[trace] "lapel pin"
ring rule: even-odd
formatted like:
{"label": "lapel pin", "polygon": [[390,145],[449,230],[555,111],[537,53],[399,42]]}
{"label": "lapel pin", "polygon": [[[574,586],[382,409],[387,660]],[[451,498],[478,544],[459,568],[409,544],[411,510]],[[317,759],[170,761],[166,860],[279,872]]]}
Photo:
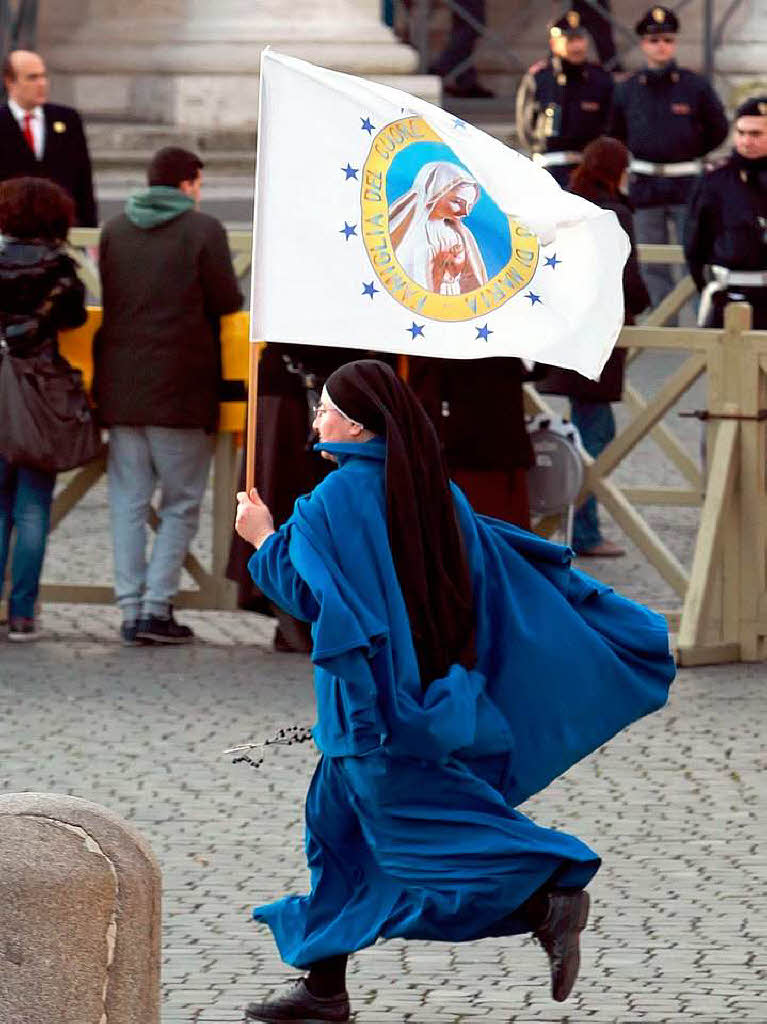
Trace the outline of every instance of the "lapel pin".
{"label": "lapel pin", "polygon": [[52,126],[55,133],[64,133],[66,130],[66,124],[61,121],[55,121]]}

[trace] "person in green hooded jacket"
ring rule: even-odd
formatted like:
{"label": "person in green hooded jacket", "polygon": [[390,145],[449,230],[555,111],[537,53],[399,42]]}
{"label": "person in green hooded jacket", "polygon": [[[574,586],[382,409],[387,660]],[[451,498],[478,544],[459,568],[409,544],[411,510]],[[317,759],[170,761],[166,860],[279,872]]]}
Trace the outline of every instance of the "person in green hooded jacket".
{"label": "person in green hooded jacket", "polygon": [[[174,621],[172,606],[187,549],[197,529],[200,506],[208,476],[219,407],[221,371],[219,316],[239,310],[242,301],[224,228],[216,218],[199,211],[203,162],[193,153],[173,146],[157,151],[148,168],[148,187],[129,197],[124,212],[107,222],[101,233],[99,260],[104,318],[94,343],[94,393],[101,423],[110,430],[108,477],[114,553],[115,594],[122,613],[121,637],[126,645],[145,643],[177,644],[193,640],[192,630]],[[160,485],[159,524],[150,558],[145,558],[147,514],[152,493]]]}

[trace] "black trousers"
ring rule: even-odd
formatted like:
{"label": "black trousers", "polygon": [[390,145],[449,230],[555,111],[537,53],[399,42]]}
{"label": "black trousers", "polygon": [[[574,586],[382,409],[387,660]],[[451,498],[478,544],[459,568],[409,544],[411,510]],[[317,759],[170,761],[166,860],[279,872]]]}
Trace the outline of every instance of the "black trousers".
{"label": "black trousers", "polygon": [[[476,41],[480,33],[457,12],[453,10],[451,20],[451,32],[444,50],[430,65],[430,72],[444,77],[456,66],[471,56]],[[481,26],[485,25],[486,7],[485,0],[456,0]],[[472,67],[468,67],[455,76],[456,85],[460,87],[469,87],[475,84],[477,79],[476,70]]]}
{"label": "black trousers", "polygon": [[724,323],[724,311],[727,304],[736,301],[746,301],[752,306],[752,329],[757,330],[767,330],[767,287],[747,287],[731,286],[725,291],[715,293],[712,299],[712,309],[706,326],[718,328],[722,327]]}

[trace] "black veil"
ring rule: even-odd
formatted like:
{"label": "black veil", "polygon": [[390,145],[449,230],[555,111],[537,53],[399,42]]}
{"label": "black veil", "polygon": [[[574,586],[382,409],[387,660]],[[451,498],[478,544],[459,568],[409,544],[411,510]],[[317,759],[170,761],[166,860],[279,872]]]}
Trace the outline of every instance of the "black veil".
{"label": "black veil", "polygon": [[343,365],[328,378],[325,386],[332,401],[350,418],[386,439],[386,489],[388,533],[395,567],[406,604],[424,690],[432,680],[444,676],[452,663],[459,662],[472,669],[476,660],[474,610],[470,575],[441,449],[435,429],[413,391],[388,365],[377,360],[361,360]]}

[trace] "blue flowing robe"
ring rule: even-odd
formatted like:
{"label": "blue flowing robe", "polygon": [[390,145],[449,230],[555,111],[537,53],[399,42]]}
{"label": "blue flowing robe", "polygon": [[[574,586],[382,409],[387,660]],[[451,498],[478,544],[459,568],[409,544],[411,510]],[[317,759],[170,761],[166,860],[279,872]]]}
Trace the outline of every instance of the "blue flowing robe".
{"label": "blue flowing robe", "polygon": [[253,917],[270,925],[283,960],[302,969],[325,957],[358,950],[385,936],[462,941],[530,930],[520,906],[543,885],[584,887],[599,868],[600,858],[576,837],[538,826],[514,808],[631,722],[664,705],[675,671],[664,618],[570,567],[571,551],[505,523],[475,514],[458,488],[452,488],[472,578],[477,624],[477,665],[473,671],[456,664],[423,692],[404,599],[395,572],[387,532],[383,441],[317,446],[338,458],[340,468],[296,504],[292,517],[252,555],[249,568],[257,587],[292,615],[311,622],[317,719],[313,734],[322,755],[306,803],[306,845],[312,892],[254,908]]}

